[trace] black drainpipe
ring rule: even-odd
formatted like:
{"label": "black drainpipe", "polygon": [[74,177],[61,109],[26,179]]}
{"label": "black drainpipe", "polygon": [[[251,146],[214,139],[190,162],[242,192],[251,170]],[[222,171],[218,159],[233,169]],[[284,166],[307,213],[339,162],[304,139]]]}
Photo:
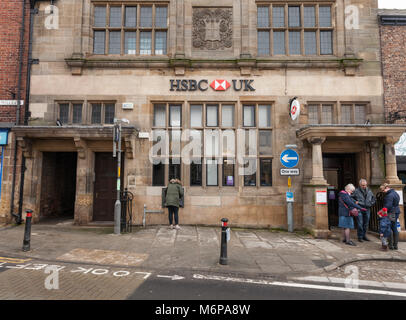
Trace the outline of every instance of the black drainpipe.
{"label": "black drainpipe", "polygon": [[[24,116],[24,125],[28,125],[28,119],[30,115],[29,112],[30,90],[30,83],[32,64],[39,63],[32,59],[33,30],[34,19],[34,15],[38,13],[38,9],[34,9],[35,1],[31,1],[30,13],[29,32],[29,44],[28,57],[27,70],[26,93],[26,100]],[[21,222],[22,216],[23,194],[24,188],[25,176],[26,166],[25,165],[26,159],[23,153],[22,156],[21,172],[20,181],[19,200],[18,215]]]}
{"label": "black drainpipe", "polygon": [[[20,36],[19,55],[19,67],[18,74],[17,95],[17,99],[16,122],[17,127],[20,123],[20,110],[21,90],[22,74],[24,50],[25,18],[25,0],[22,0],[22,16]],[[14,146],[13,169],[12,184],[11,196],[10,211],[11,214],[16,220],[17,225],[22,223],[22,217],[14,213],[14,207],[15,185],[16,175],[17,159],[17,155],[18,145],[16,137],[14,137],[15,141]]]}

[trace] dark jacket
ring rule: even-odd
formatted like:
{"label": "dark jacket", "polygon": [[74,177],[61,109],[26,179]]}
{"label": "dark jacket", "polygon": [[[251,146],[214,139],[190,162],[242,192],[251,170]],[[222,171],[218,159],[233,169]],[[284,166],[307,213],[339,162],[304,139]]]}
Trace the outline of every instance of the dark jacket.
{"label": "dark jacket", "polygon": [[368,188],[364,191],[365,190],[361,188],[357,188],[354,192],[352,196],[358,203],[361,207],[369,209],[371,207],[375,204],[376,200],[375,196],[374,195],[370,189]]}
{"label": "dark jacket", "polygon": [[175,182],[170,182],[167,189],[165,205],[168,206],[172,206],[179,207],[180,205],[180,198],[183,197],[183,189],[179,183]]}
{"label": "dark jacket", "polygon": [[396,214],[396,218],[399,218],[400,211],[399,204],[400,198],[398,194],[394,189],[391,189],[385,194],[383,207],[387,208],[388,214],[393,213],[395,213]]}
{"label": "dark jacket", "polygon": [[[341,191],[339,194],[339,202],[338,200],[339,206],[339,216],[349,216],[349,210],[356,208],[360,210],[363,209],[358,205],[357,205],[350,195],[345,191]],[[344,205],[343,202],[344,202],[346,204]],[[348,208],[345,207],[345,206],[346,205]]]}
{"label": "dark jacket", "polygon": [[387,217],[382,217],[384,218],[379,218],[379,231],[381,235],[382,233],[385,238],[389,238],[391,234],[391,222],[389,218]]}

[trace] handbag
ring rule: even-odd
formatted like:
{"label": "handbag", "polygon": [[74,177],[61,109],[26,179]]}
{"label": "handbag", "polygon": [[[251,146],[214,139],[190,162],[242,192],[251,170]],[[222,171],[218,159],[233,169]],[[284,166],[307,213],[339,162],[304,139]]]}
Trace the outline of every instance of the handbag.
{"label": "handbag", "polygon": [[340,199],[343,204],[349,211],[349,216],[356,217],[360,214],[359,213],[358,209],[354,208],[350,210],[349,209],[347,205],[344,202],[340,196]]}

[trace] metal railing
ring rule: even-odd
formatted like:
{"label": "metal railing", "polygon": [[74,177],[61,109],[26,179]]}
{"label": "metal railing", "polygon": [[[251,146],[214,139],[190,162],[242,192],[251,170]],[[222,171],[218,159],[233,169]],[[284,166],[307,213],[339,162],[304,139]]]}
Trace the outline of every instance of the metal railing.
{"label": "metal railing", "polygon": [[125,190],[120,193],[121,209],[121,216],[120,231],[123,232],[132,232],[132,202],[134,197],[132,193],[127,190],[127,188],[125,188]]}
{"label": "metal railing", "polygon": [[164,210],[147,210],[147,206],[148,205],[144,204],[143,221],[143,226],[145,229],[146,221],[146,214],[153,214],[157,213],[160,214],[164,213]]}
{"label": "metal railing", "polygon": [[378,217],[377,212],[383,208],[383,204],[384,194],[380,192],[379,191],[376,195],[376,203],[371,208],[370,212],[369,229],[371,231],[380,233],[379,232],[379,221]]}

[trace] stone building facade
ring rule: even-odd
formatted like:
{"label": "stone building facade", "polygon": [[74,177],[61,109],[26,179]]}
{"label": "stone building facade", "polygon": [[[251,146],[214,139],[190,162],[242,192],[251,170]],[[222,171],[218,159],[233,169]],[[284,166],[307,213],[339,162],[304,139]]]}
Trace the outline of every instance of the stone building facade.
{"label": "stone building facade", "polygon": [[[289,177],[281,174],[280,155],[288,145],[296,145],[299,175],[291,177],[294,200],[294,227],[310,229],[317,237],[329,236],[329,227],[336,225],[336,194],[347,183],[366,178],[374,188],[387,179],[396,189],[402,187],[396,172],[396,161],[393,145],[405,130],[404,125],[385,125],[377,11],[377,0],[230,1],[192,0],[165,1],[93,1],[66,0],[57,3],[60,25],[55,29],[44,28],[46,1],[37,3],[39,14],[35,17],[33,55],[40,62],[32,68],[29,125],[12,129],[27,158],[24,205],[33,209],[35,221],[57,214],[72,217],[78,225],[112,219],[117,173],[113,156],[113,118],[127,118],[130,124],[123,124],[122,148],[123,152],[123,187],[133,194],[133,224],[141,224],[144,205],[149,209],[160,209],[162,189],[171,178],[181,178],[185,191],[185,206],[180,212],[180,224],[216,225],[226,216],[232,226],[285,228],[287,223],[286,195]],[[148,223],[167,223],[166,215],[147,216]],[[292,101],[300,102],[300,115],[290,109]],[[356,26],[345,24],[350,14]]]}

